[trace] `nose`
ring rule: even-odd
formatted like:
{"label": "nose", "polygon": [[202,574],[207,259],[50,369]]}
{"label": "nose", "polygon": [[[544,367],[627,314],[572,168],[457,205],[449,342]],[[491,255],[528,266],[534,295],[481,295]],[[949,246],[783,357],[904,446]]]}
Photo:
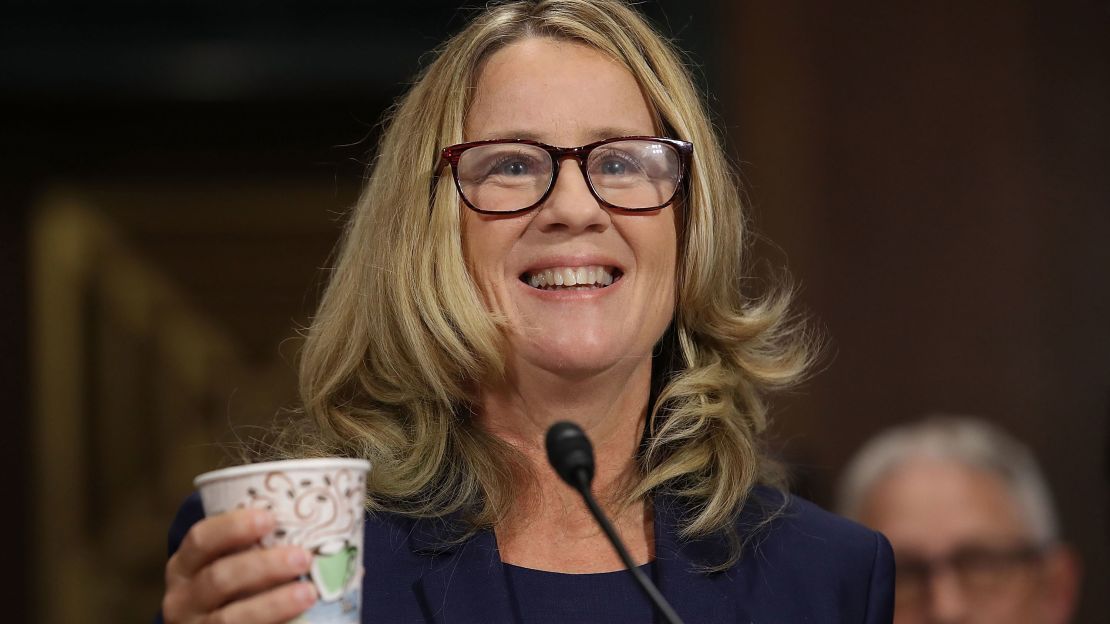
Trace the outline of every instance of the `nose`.
{"label": "nose", "polygon": [[609,227],[610,215],[592,194],[589,188],[581,166],[575,158],[569,157],[561,163],[555,183],[544,203],[540,206],[533,223],[544,231],[564,231],[575,233],[590,231],[602,232]]}
{"label": "nose", "polygon": [[934,571],[930,579],[929,596],[930,622],[937,624],[958,624],[967,621],[969,614],[966,596],[957,576],[951,569],[943,567]]}

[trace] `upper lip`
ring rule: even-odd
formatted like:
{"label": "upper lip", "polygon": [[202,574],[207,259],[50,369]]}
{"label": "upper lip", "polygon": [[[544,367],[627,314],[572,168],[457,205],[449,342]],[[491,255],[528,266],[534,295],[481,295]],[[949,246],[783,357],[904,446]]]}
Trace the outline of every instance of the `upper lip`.
{"label": "upper lip", "polygon": [[621,264],[609,256],[598,254],[586,254],[584,255],[558,255],[546,256],[532,260],[517,274],[532,274],[546,269],[559,268],[571,268],[591,266],[599,266],[613,268],[623,273],[625,269]]}

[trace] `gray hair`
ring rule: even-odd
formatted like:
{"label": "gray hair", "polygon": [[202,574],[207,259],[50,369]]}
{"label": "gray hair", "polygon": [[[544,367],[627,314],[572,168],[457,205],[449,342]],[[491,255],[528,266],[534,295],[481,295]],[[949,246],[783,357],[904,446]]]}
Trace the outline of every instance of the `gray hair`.
{"label": "gray hair", "polygon": [[871,489],[887,474],[910,459],[929,458],[957,461],[1000,477],[1023,512],[1035,539],[1042,544],[1053,543],[1058,537],[1057,519],[1049,490],[1035,458],[1026,446],[994,425],[975,418],[949,415],[932,415],[920,421],[887,430],[869,441],[854,457],[842,477],[838,493],[838,512],[850,518],[858,519],[864,501]]}

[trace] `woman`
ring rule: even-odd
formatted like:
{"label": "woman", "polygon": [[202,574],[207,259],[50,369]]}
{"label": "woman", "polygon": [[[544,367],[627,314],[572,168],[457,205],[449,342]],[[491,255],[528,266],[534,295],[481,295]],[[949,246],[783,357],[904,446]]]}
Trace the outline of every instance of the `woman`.
{"label": "woman", "polygon": [[[348,455],[371,460],[363,606],[365,621],[649,621],[653,614],[577,496],[547,465],[542,439],[550,423],[572,419],[590,433],[598,460],[594,489],[632,553],[686,621],[881,622],[890,618],[892,562],[885,539],[776,490],[773,466],[761,455],[765,391],[794,382],[809,362],[804,337],[787,319],[785,295],[750,301],[739,294],[742,211],[735,181],[693,84],[675,51],[632,10],[614,0],[554,0],[495,5],[447,43],[395,111],[385,133],[368,186],[352,216],[331,281],[310,331],[300,370],[306,424],[282,431],[278,446],[285,456]],[[246,511],[204,520],[195,499],[185,505],[170,534],[174,553],[167,566],[166,621],[281,622],[308,608],[313,599],[309,585],[292,581],[308,568],[305,555],[295,550],[244,551],[268,529],[269,518]]]}

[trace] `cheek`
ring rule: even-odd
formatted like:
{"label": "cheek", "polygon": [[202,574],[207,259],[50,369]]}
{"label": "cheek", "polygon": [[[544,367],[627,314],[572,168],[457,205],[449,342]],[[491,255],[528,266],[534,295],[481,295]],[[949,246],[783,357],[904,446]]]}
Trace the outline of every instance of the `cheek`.
{"label": "cheek", "polygon": [[677,300],[677,238],[673,220],[669,219],[661,219],[644,229],[633,244],[637,251],[637,261],[640,271],[638,289],[642,291],[642,313],[641,320],[644,324],[644,328],[660,334],[673,319]]}
{"label": "cheek", "polygon": [[464,207],[461,219],[461,231],[463,256],[467,271],[471,280],[477,288],[480,296],[488,308],[492,302],[492,294],[489,289],[488,268],[485,262],[489,257],[488,250],[485,245],[488,240],[488,236],[483,236],[484,224],[470,215]]}
{"label": "cheek", "polygon": [[475,259],[482,257],[480,246],[483,239],[480,232],[482,225],[474,216],[470,215],[470,211],[460,206],[460,228],[462,243],[463,255],[468,267],[472,266]]}
{"label": "cheek", "polygon": [[487,306],[492,311],[506,311],[503,293],[512,284],[507,284],[504,268],[514,237],[515,221],[503,219],[488,219],[464,208],[461,220],[462,248],[467,271]]}
{"label": "cheek", "polygon": [[661,227],[654,232],[647,244],[652,251],[651,263],[654,268],[653,272],[659,281],[657,285],[661,296],[672,308],[675,301],[676,286],[678,275],[678,252],[677,227],[673,220],[661,221]]}
{"label": "cheek", "polygon": [[980,601],[977,605],[979,619],[974,621],[986,624],[993,622],[1012,622],[1018,624],[1026,622],[1031,624],[1041,622],[1043,614],[1043,591],[1030,570],[1020,571]]}

